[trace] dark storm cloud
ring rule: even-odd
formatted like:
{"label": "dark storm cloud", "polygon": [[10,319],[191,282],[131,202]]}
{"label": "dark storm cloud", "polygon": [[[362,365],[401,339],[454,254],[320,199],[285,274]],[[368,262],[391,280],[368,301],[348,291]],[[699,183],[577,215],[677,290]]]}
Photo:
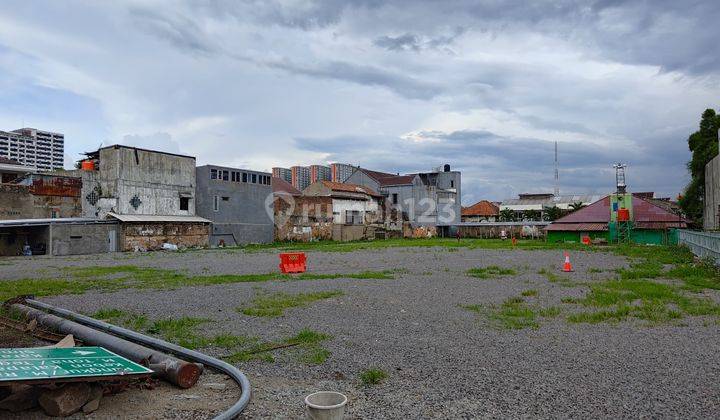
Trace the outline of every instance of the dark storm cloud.
{"label": "dark storm cloud", "polygon": [[373,42],[374,45],[391,51],[420,51],[426,49],[437,49],[450,45],[460,36],[465,32],[465,28],[457,27],[451,35],[441,35],[429,38],[425,38],[415,34],[407,33],[396,36],[387,35],[376,38]]}
{"label": "dark storm cloud", "polygon": [[[554,142],[539,139],[502,136],[486,130],[462,130],[448,133],[439,131],[415,133],[413,137],[416,141],[387,137],[367,137],[345,136],[329,138],[296,138],[296,145],[301,149],[329,154],[328,161],[345,161],[371,169],[403,173],[423,171],[448,163],[463,174],[463,205],[482,199],[502,200],[522,192],[553,192]],[[665,183],[662,169],[657,168],[657,156],[648,154],[632,145],[612,148],[597,144],[560,142],[558,153],[562,191],[566,193],[608,193],[614,182],[613,162],[630,162],[628,173],[630,185],[634,191],[647,190],[670,196],[677,188]],[[682,170],[682,163],[676,159],[665,162],[666,170]],[[658,150],[660,155],[670,155],[672,151]]]}
{"label": "dark storm cloud", "polygon": [[348,62],[334,61],[326,62],[316,66],[306,66],[286,61],[279,61],[275,62],[265,62],[266,65],[296,74],[319,78],[339,80],[370,86],[385,87],[404,97],[411,99],[430,99],[442,92],[442,87],[432,83],[421,81],[403,74],[368,65],[360,65]]}

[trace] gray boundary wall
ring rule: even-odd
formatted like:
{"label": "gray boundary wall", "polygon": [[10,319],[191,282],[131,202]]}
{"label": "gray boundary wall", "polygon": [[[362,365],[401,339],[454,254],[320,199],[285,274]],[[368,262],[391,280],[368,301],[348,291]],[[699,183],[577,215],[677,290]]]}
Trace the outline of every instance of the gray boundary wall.
{"label": "gray boundary wall", "polygon": [[701,258],[709,257],[715,260],[716,265],[720,265],[720,233],[710,232],[704,232],[684,230],[678,230],[678,244],[688,246],[695,255]]}

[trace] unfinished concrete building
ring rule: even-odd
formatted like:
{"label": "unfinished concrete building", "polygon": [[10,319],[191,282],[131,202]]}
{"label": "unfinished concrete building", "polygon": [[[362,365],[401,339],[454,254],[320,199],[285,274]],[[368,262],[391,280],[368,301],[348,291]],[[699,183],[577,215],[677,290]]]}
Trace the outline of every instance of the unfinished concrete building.
{"label": "unfinished concrete building", "polygon": [[35,174],[23,175],[8,182],[0,184],[0,220],[24,219],[65,218],[80,217],[82,212],[81,195],[81,182],[80,178],[42,174]]}
{"label": "unfinished concrete building", "polygon": [[87,154],[88,159],[82,163],[83,170],[79,171],[82,181],[83,212],[85,216],[118,220],[121,226],[119,249],[124,251],[158,249],[165,242],[186,247],[203,247],[209,244],[209,220],[195,216],[195,197],[196,177],[194,157],[156,151],[120,145],[113,145]]}
{"label": "unfinished concrete building", "polygon": [[251,243],[268,243],[273,241],[273,214],[272,203],[269,198],[272,194],[271,173],[210,165],[197,167],[196,207],[198,215],[212,221],[210,240],[211,246],[233,246]]}

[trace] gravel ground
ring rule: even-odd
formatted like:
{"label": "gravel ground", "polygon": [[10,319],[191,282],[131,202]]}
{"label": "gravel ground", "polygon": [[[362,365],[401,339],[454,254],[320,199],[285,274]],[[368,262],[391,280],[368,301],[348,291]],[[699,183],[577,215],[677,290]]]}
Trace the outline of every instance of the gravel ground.
{"label": "gravel ground", "polygon": [[[588,273],[589,268],[608,270],[628,265],[624,259],[607,252],[575,252],[572,256],[576,272],[568,274],[558,272],[563,260],[561,251],[510,251],[397,248],[349,253],[308,253],[309,271],[323,273],[353,273],[365,270],[397,269],[396,280],[352,280],[348,279],[246,283],[155,291],[129,289],[116,292],[54,297],[43,300],[74,310],[89,312],[102,308],[117,308],[146,314],[151,318],[190,316],[214,319],[204,332],[208,334],[223,332],[281,340],[307,327],[334,336],[323,344],[333,354],[320,366],[308,366],[293,359],[291,351],[276,351],[276,363],[254,361],[238,364],[253,384],[253,400],[244,415],[248,418],[296,418],[303,415],[302,397],[317,390],[336,390],[349,395],[347,412],[351,418],[616,417],[712,418],[720,415],[720,332],[717,323],[686,317],[681,324],[649,327],[637,322],[592,325],[568,323],[561,317],[542,321],[540,329],[504,330],[491,327],[483,317],[458,306],[466,304],[497,304],[528,289],[538,290],[538,297],[527,298],[529,303],[543,307],[562,304],[562,297],[584,295],[587,286],[566,287],[549,281],[537,271],[545,266],[568,280],[593,282],[609,277],[611,273]],[[183,270],[200,274],[275,272],[278,260],[274,252],[202,251],[183,254],[155,254],[58,258],[5,259],[0,267],[1,279],[54,275],[57,267],[73,265],[134,265]],[[342,289],[344,295],[289,310],[280,318],[255,318],[236,313],[235,308],[248,303],[259,290],[291,293]],[[485,280],[466,277],[465,270],[489,265],[514,268],[518,275]],[[360,385],[358,374],[369,367],[381,368],[390,375],[386,381],[371,388]]]}

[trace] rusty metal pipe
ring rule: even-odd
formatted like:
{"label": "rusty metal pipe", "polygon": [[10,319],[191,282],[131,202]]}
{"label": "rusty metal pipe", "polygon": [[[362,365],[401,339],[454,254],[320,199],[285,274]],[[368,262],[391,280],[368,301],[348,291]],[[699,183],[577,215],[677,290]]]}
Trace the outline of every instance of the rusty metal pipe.
{"label": "rusty metal pipe", "polygon": [[38,324],[63,334],[71,334],[87,344],[101,346],[111,351],[121,355],[137,363],[143,364],[167,381],[185,389],[195,385],[202,371],[202,365],[187,362],[157,351],[72,321],[27,306],[19,303],[9,306],[14,310],[20,313],[29,319],[35,319]]}
{"label": "rusty metal pipe", "polygon": [[190,350],[174,344],[101,321],[61,308],[38,301],[26,296],[20,298],[23,303],[34,308],[63,317],[84,325],[110,333],[130,341],[197,362],[212,369],[225,373],[237,383],[241,391],[241,396],[235,403],[224,412],[216,416],[214,420],[226,420],[235,418],[248,406],[251,396],[251,385],[246,375],[234,366],[228,363],[196,351]]}

